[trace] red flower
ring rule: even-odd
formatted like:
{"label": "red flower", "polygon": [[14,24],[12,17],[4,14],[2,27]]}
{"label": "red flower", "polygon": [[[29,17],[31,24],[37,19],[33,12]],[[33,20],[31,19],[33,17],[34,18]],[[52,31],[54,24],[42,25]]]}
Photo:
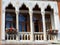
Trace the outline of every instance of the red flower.
{"label": "red flower", "polygon": [[13,29],[13,28],[12,26],[10,29],[11,33]]}

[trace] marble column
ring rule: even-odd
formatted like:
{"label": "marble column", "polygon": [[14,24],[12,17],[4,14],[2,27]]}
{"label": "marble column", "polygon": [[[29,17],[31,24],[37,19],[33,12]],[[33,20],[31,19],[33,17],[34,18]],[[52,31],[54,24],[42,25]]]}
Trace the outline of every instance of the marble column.
{"label": "marble column", "polygon": [[46,40],[46,31],[45,20],[45,14],[46,13],[42,12],[42,16],[43,28],[44,36],[44,40]]}
{"label": "marble column", "polygon": [[33,18],[32,11],[31,8],[29,12],[30,16],[30,23],[31,35],[30,36],[32,42],[34,39],[34,35],[33,34],[34,30],[33,23]]}

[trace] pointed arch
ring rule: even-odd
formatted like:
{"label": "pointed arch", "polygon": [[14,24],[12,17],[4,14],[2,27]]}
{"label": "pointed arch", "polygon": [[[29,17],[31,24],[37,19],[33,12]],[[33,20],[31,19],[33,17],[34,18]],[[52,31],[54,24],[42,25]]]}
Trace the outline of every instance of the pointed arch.
{"label": "pointed arch", "polygon": [[6,8],[5,7],[6,13],[8,13],[16,15],[15,11],[15,7],[13,7],[13,6],[10,2]]}
{"label": "pointed arch", "polygon": [[[40,16],[41,12],[40,14],[41,9],[39,7],[37,3],[33,9],[33,17],[40,18]],[[38,17],[38,15],[39,15],[39,16]]]}
{"label": "pointed arch", "polygon": [[15,7],[13,7],[13,6],[10,2],[9,5],[4,9],[14,9],[15,11]]}
{"label": "pointed arch", "polygon": [[41,11],[41,10],[38,5],[37,3],[33,9],[33,10],[37,11],[35,10]]}
{"label": "pointed arch", "polygon": [[55,25],[54,27],[55,24],[54,23],[54,11],[49,4],[45,10],[45,19],[46,31],[49,29],[54,29]]}
{"label": "pointed arch", "polygon": [[43,28],[42,25],[43,27],[42,22],[42,18],[41,11],[41,7],[40,9],[37,3],[33,9],[33,16],[34,28],[35,30],[33,31],[38,32],[43,32]]}
{"label": "pointed arch", "polygon": [[46,11],[52,11],[52,9],[50,5],[49,4],[45,10]]}
{"label": "pointed arch", "polygon": [[30,32],[30,20],[29,11],[28,7],[25,7],[27,6],[23,3],[21,7],[19,9],[19,31],[22,32]]}
{"label": "pointed arch", "polygon": [[[8,30],[8,33],[11,33],[9,32],[11,27],[13,28],[16,29],[16,18],[15,7],[12,7],[14,6],[10,3],[5,9],[6,10],[5,15],[5,32],[6,34]],[[15,35],[14,40],[16,40],[16,36]],[[5,39],[8,39],[6,38],[7,36],[6,37],[5,35]],[[13,40],[12,38],[11,40]],[[17,30],[15,30],[15,31],[16,31]],[[10,35],[11,34],[9,34],[9,35]],[[10,36],[8,36],[8,37],[9,37]],[[10,38],[9,39],[10,41]]]}
{"label": "pointed arch", "polygon": [[27,6],[26,8],[26,5],[23,3],[21,7],[20,6],[19,10],[29,10]]}

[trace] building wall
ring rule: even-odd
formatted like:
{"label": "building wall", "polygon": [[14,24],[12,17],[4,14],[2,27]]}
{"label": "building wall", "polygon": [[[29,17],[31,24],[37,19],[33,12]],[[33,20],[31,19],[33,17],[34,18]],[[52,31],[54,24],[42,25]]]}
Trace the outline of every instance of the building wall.
{"label": "building wall", "polygon": [[[0,34],[1,32],[1,0],[0,1]],[[60,2],[58,2],[58,6],[59,14],[59,20],[60,18]],[[0,35],[0,45],[1,45],[1,33]]]}
{"label": "building wall", "polygon": [[59,14],[59,20],[60,18],[60,2],[58,2],[58,6]]}
{"label": "building wall", "polygon": [[[59,20],[60,20],[60,2],[58,2],[58,13],[59,13]],[[58,40],[60,40],[60,31],[58,35]],[[60,29],[60,26],[59,26],[59,29]],[[59,24],[60,25],[60,24]]]}
{"label": "building wall", "polygon": [[0,1],[0,45],[1,45],[1,0]]}

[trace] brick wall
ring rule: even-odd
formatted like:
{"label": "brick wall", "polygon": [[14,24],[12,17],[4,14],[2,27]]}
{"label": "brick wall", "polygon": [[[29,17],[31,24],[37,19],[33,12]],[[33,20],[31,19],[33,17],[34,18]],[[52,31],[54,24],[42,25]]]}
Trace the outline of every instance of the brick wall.
{"label": "brick wall", "polygon": [[59,20],[60,18],[60,2],[58,2],[58,6],[59,16]]}

